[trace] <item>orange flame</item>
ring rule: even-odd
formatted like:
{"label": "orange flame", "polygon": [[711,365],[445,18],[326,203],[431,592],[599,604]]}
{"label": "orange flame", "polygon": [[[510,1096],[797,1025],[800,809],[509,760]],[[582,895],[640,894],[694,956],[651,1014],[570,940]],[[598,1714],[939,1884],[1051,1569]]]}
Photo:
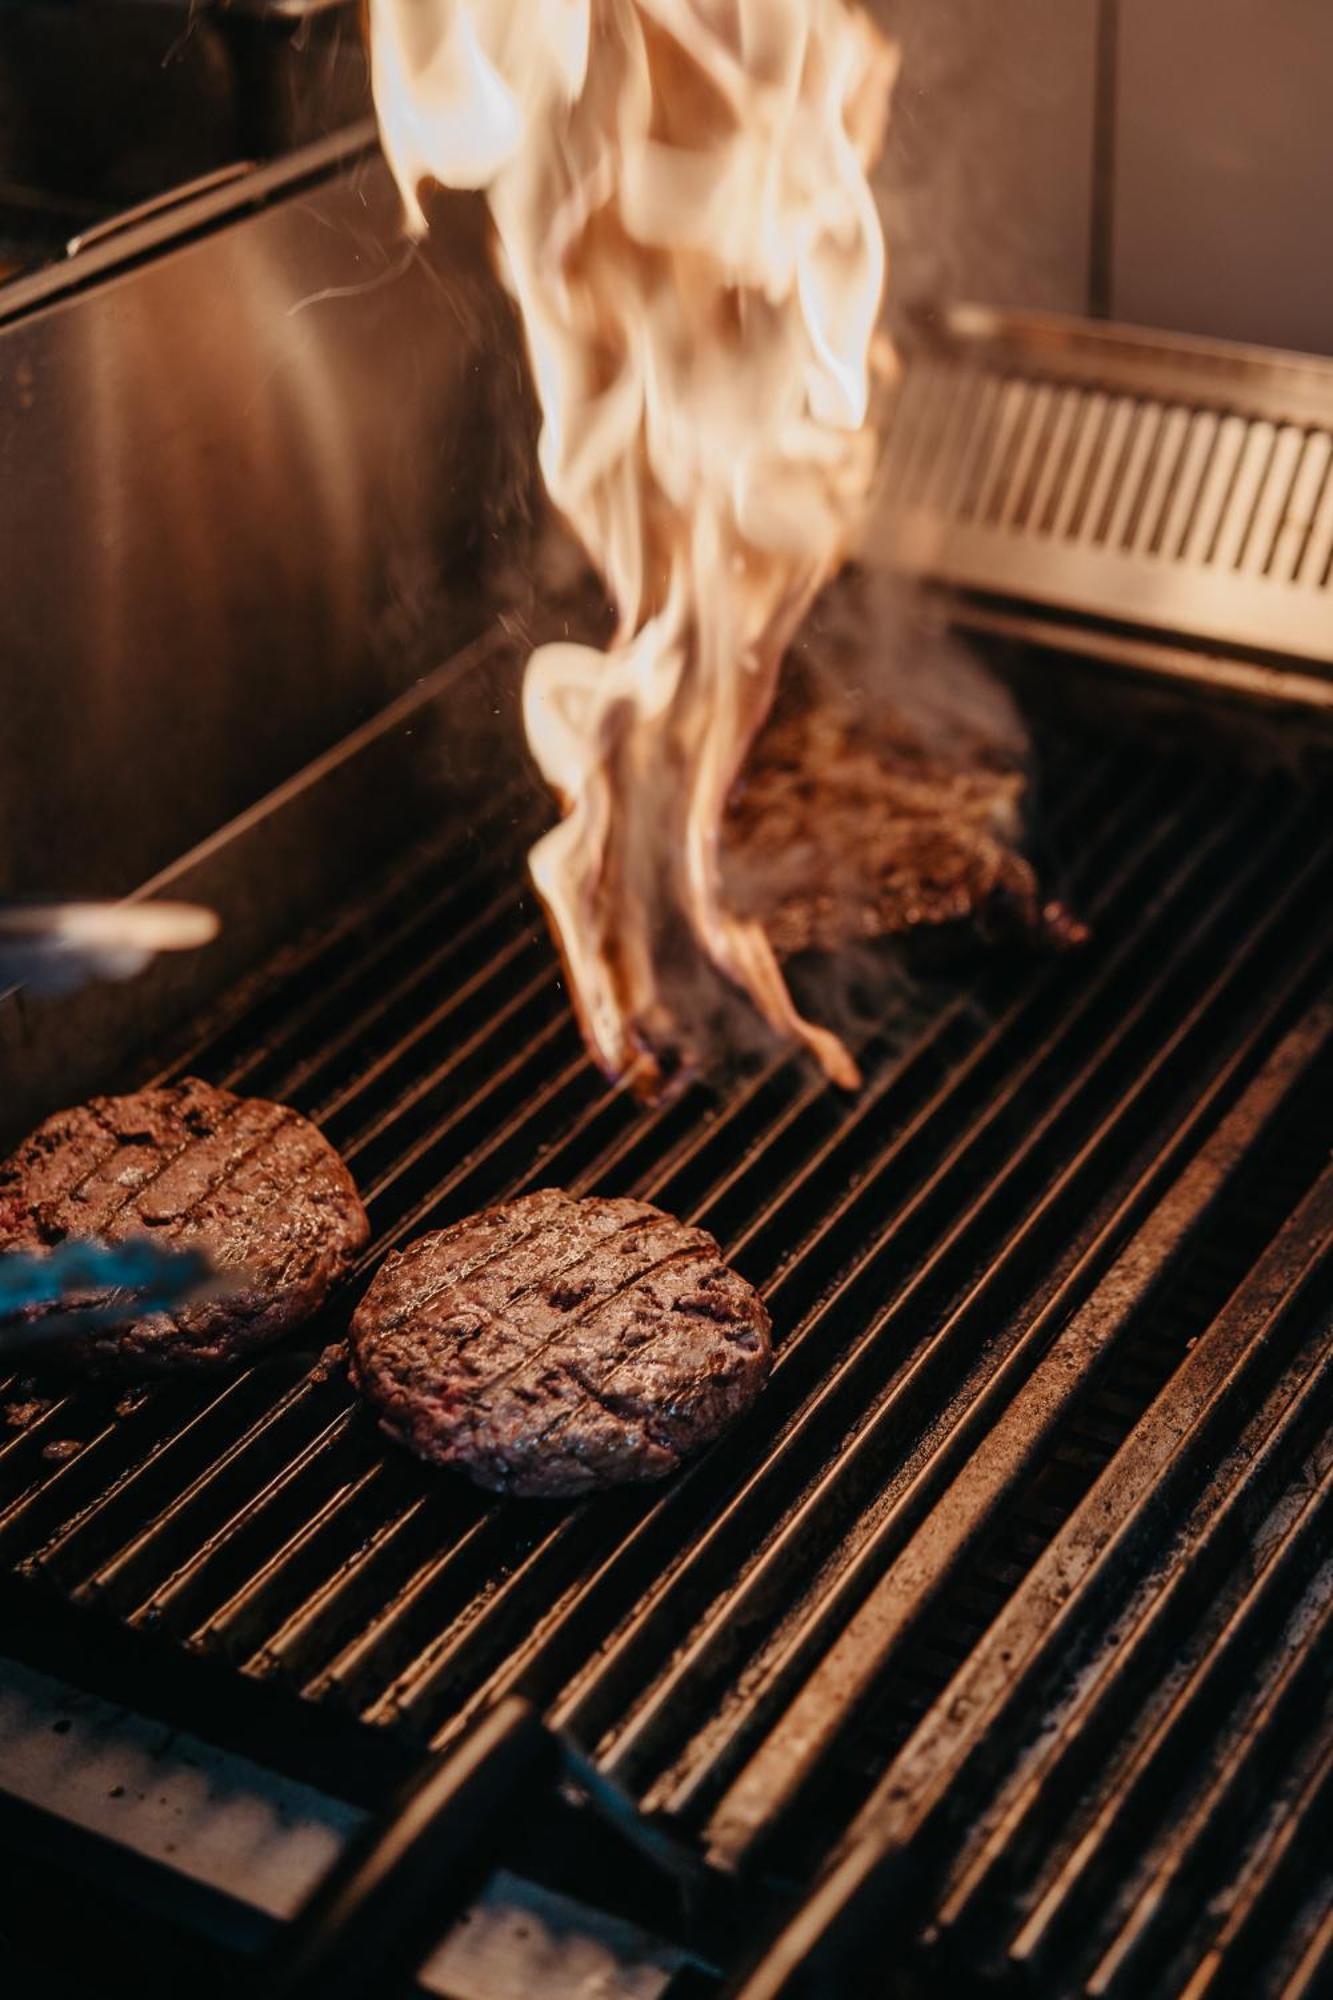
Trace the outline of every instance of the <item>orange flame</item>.
{"label": "orange flame", "polygon": [[814,596],[850,550],[872,478],[871,360],[885,274],[884,240],[866,175],[883,133],[897,58],[861,11],[840,0],[371,0],[372,59],[383,142],[416,229],[426,227],[417,192],[424,180],[487,189],[507,281],[521,309],[544,422],[539,455],[547,487],[601,572],[619,616],[608,653],[566,643],[540,649],[526,671],[523,715],[531,748],[565,815],[531,854],[532,875],[558,934],[586,1037],[603,1068],[651,1090],[689,1026],[671,1019],[664,962],[685,931],[712,966],[748,994],[774,1030],[803,1040],[835,1081],[854,1087],[857,1070],[838,1039],[798,1014],[764,931],[724,907],[718,841],[726,799],[772,702],[782,655]]}

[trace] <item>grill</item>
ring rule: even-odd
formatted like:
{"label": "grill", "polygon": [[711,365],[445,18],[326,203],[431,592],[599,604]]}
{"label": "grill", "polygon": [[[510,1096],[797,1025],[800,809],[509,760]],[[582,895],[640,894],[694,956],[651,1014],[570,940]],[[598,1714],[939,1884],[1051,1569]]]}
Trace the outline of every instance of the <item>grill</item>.
{"label": "grill", "polygon": [[[1057,958],[1006,946],[888,980],[855,1012],[864,1090],[846,1100],[780,1052],[648,1111],[608,1087],[585,1058],[524,861],[550,810],[516,760],[518,656],[497,628],[422,681],[381,673],[372,721],[149,885],[222,909],[222,993],[188,960],[38,1014],[0,1005],[4,1141],[68,1097],[186,1074],[295,1104],[345,1153],[368,1201],[375,1237],[345,1292],[295,1346],[225,1380],[0,1388],[0,1607],[7,1654],[256,1760],[276,1786],[315,1785],[356,1838],[268,1971],[285,1999],[391,1990],[450,1932],[432,1992],[510,2000],[543,1974],[473,1976],[483,1953],[462,1911],[488,1877],[558,1899],[597,1935],[651,1938],[653,1971],[612,1989],[642,2000],[965,1992],[1301,1999],[1333,1981],[1330,1737],[1333,895],[1326,728],[1333,654],[1333,368],[1070,323],[968,312],[918,346],[891,421],[884,540],[967,627],[996,637],[1032,707],[1045,879],[1092,927],[1086,948]],[[347,1388],[335,1343],[385,1250],[497,1199],[543,1186],[645,1197],[712,1230],[771,1310],[778,1354],[770,1386],[729,1438],[668,1484],[571,1505],[496,1502],[386,1446]],[[385,338],[379,279],[400,256],[386,177],[351,141],[294,168],[268,206],[193,210],[180,256],[142,237],[106,292],[84,276],[51,319],[56,334],[103,352],[103,311],[136,284],[144,326],[173,325],[172,285],[227,299],[249,255],[291,379],[328,383],[320,414],[345,411]],[[336,548],[402,558],[403,524],[384,526],[414,439],[450,434],[478,461],[452,495],[421,465],[421,545],[457,538],[461,570],[525,516],[529,450],[505,473],[507,361],[467,420],[460,386],[508,351],[464,247],[440,269],[460,312],[457,352],[438,340],[433,269],[419,259],[394,307],[393,383],[416,384],[380,465],[367,460],[383,414],[287,467],[298,521],[312,463],[364,466]],[[264,779],[326,658],[294,587],[263,714],[255,659],[222,650],[205,675],[229,739],[254,707]],[[176,445],[227,455],[215,411],[265,428],[271,367],[241,314]],[[199,745],[149,704],[142,727],[99,747],[151,789],[145,742],[190,770]],[[174,794],[145,833],[144,866],[199,826]],[[17,327],[20,357],[47,353],[40,281]],[[450,652],[488,617],[450,601]],[[352,300],[328,347],[315,301]],[[359,717],[348,681],[332,729]],[[73,810],[72,854],[94,843]]]}
{"label": "grill", "polygon": [[[606,1088],[584,1058],[521,864],[540,811],[521,785],[462,838],[415,848],[223,1004],[166,1069],[289,1100],[319,1121],[355,1167],[376,1231],[354,1291],[389,1245],[504,1195],[546,1184],[646,1196],[712,1229],[773,1312],[779,1359],[770,1389],[730,1440],[668,1486],[571,1507],[492,1502],[385,1449],[318,1348],[346,1322],[344,1299],[312,1342],[218,1385],[78,1386],[8,1434],[0,1451],[0,1541],[7,1631],[37,1660],[81,1637],[103,1679],[372,1805],[425,1753],[465,1746],[501,1696],[526,1696],[641,1810],[706,1864],[695,1918],[653,1906],[687,1951],[678,1991],[855,1991],[852,1967],[891,1953],[903,1989],[966,1975],[1045,1991],[1314,1993],[1330,1969],[1328,1655],[1329,1084],[1333,1084],[1333,837],[1322,802],[1284,776],[1249,772],[1207,743],[1185,751],[1063,717],[1045,725],[1046,839],[1094,941],[1069,961],[1005,954],[898,989],[862,1045],[866,1091],[843,1103],[788,1056],[647,1113]],[[566,1862],[589,1904],[634,1898],[630,1872],[583,1867],[572,1842]]]}

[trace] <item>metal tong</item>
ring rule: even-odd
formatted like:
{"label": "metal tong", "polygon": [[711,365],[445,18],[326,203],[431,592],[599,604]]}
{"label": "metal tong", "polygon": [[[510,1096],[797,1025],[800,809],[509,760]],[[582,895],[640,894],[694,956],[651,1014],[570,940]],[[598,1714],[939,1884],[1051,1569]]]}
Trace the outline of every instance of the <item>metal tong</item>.
{"label": "metal tong", "polygon": [[0,993],[19,984],[50,995],[70,992],[94,980],[125,980],[135,976],[160,952],[194,950],[215,938],[220,925],[214,912],[197,904],[166,902],[81,902],[0,906]]}
{"label": "metal tong", "polygon": [[20,1350],[46,1350],[67,1340],[84,1338],[120,1324],[235,1288],[245,1274],[234,1269],[221,1274],[204,1249],[168,1247],[144,1236],[113,1244],[90,1239],[72,1239],[48,1252],[0,1254],[0,1358],[8,1361]]}

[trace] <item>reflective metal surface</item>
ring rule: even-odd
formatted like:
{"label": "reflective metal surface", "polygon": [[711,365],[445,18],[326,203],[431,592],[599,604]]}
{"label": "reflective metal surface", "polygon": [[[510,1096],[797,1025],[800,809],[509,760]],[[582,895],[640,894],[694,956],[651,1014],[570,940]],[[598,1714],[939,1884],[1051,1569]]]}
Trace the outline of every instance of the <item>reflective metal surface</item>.
{"label": "reflective metal surface", "polygon": [[358,724],[476,628],[475,581],[483,550],[497,537],[514,480],[503,470],[524,397],[508,311],[487,268],[478,211],[465,200],[445,204],[425,248],[405,240],[396,195],[376,154],[359,153],[322,176],[303,158],[95,247],[59,277],[0,292],[0,895],[94,897],[126,893]]}
{"label": "reflective metal surface", "polygon": [[218,937],[200,949],[158,954],[136,978],[54,994],[28,986],[0,997],[0,1153],[57,1106],[105,1088],[108,1077],[157,1054],[180,1025],[204,1019],[219,990],[298,937],[312,916],[344,902],[363,878],[409,842],[472,824],[500,798],[521,798],[520,655],[486,637],[426,675],[369,721],[145,883],[121,909],[129,920],[169,902],[204,906],[221,922]]}
{"label": "reflective metal surface", "polygon": [[21,225],[21,212],[36,197],[52,197],[91,218],[111,215],[237,159],[278,157],[365,118],[370,108],[369,72],[358,0],[76,0],[5,0],[0,7],[0,246],[17,235],[25,263],[58,253],[60,243]]}
{"label": "reflective metal surface", "polygon": [[1007,634],[1281,701],[1333,708],[1333,362],[1051,318],[1010,316],[970,309],[958,311],[909,368],[895,413],[885,467],[886,537],[902,565],[958,594],[964,620]]}

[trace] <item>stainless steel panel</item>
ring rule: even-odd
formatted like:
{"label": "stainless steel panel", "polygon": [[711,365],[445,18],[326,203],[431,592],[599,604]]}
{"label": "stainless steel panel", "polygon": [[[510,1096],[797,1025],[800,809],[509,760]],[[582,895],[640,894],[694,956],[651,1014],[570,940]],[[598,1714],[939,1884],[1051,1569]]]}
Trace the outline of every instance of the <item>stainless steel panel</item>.
{"label": "stainless steel panel", "polygon": [[426,247],[405,240],[396,193],[378,156],[361,150],[328,173],[299,158],[255,184],[271,194],[258,209],[248,183],[72,261],[55,296],[13,288],[0,302],[31,308],[0,326],[0,894],[114,894],[130,890],[355,726],[478,627],[476,573],[530,474],[530,444],[511,316],[487,267],[479,207],[463,198],[444,202]]}
{"label": "stainless steel panel", "polygon": [[[1106,657],[1107,628],[1114,628],[1117,659],[1134,650],[1153,671],[1182,669],[1182,649],[1194,648],[1194,677],[1213,678],[1218,657],[1258,663],[1246,685],[1290,700],[1295,665],[1315,706],[1333,705],[1333,365],[1316,360],[1035,316],[1009,317],[968,309],[954,314],[946,331],[905,373],[895,425],[911,438],[915,477],[904,483],[890,454],[881,527],[884,542],[902,566],[953,591],[967,616],[985,599],[991,630],[996,603],[1031,607],[1023,634]],[[982,383],[971,438],[963,441],[938,416],[974,397]],[[969,469],[932,485],[918,469],[932,459]]]}
{"label": "stainless steel panel", "polygon": [[198,951],[160,956],[137,978],[50,996],[25,988],[0,996],[0,1155],[56,1105],[88,1094],[161,1052],[163,1038],[204,1013],[218,991],[290,942],[314,916],[343,900],[394,854],[415,840],[455,837],[486,804],[519,782],[524,771],[519,699],[521,657],[489,634],[413,684],[383,711],[134,891],[133,901],[190,900],[215,911],[222,922],[218,938]]}

